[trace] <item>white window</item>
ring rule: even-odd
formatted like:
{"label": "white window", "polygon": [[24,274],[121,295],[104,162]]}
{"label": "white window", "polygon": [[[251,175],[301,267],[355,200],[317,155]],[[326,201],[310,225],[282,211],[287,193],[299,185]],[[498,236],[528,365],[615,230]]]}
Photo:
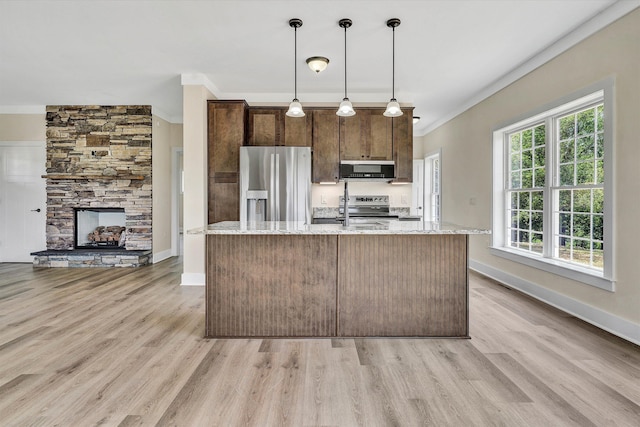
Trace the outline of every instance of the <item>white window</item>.
{"label": "white window", "polygon": [[612,93],[613,85],[612,80],[599,84],[570,98],[566,98],[494,131],[494,158],[493,253],[500,256],[608,290],[614,291],[612,225],[613,209],[612,172],[613,146],[611,126],[613,113]]}

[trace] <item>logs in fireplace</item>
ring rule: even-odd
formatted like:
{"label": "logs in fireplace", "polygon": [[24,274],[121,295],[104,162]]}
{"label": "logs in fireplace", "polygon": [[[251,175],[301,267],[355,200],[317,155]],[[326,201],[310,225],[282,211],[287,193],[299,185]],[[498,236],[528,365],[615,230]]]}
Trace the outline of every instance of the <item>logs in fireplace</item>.
{"label": "logs in fireplace", "polygon": [[126,235],[125,212],[123,208],[75,208],[75,248],[114,249],[125,247]]}
{"label": "logs in fireplace", "polygon": [[87,236],[89,242],[93,242],[100,246],[102,245],[107,246],[123,246],[126,236],[126,228],[121,226],[97,226],[94,231]]}

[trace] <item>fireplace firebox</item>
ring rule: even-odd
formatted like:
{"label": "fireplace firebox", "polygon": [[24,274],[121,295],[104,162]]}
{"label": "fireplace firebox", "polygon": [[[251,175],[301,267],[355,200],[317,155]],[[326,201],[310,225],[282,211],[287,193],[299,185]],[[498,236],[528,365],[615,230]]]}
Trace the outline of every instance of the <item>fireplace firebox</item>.
{"label": "fireplace firebox", "polygon": [[126,220],[124,208],[104,208],[88,207],[86,208],[75,208],[75,225],[74,229],[75,237],[74,241],[76,249],[121,249],[125,246],[126,238]]}

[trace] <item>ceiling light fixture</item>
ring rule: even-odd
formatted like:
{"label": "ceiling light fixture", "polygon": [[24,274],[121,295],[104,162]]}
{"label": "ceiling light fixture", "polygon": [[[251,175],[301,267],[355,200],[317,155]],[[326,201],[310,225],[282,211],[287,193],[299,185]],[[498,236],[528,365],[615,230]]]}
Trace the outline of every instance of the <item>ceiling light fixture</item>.
{"label": "ceiling light fixture", "polygon": [[404,115],[400,108],[400,106],[395,97],[395,28],[400,25],[401,21],[397,18],[391,18],[385,23],[388,27],[392,28],[393,36],[392,64],[392,97],[390,101],[387,105],[386,109],[383,115],[387,117],[398,117]]}
{"label": "ceiling light fixture", "polygon": [[306,62],[311,70],[317,73],[319,73],[325,70],[330,62],[328,58],[320,56],[312,56],[314,57],[306,58]]}
{"label": "ceiling light fixture", "polygon": [[302,19],[294,18],[289,20],[290,27],[294,28],[294,98],[290,104],[286,115],[292,117],[301,117],[306,116],[302,108],[301,104],[297,98],[297,29],[303,25]]}
{"label": "ceiling light fixture", "polygon": [[413,116],[413,124],[417,124],[420,120],[420,116]]}
{"label": "ceiling light fixture", "polygon": [[345,76],[345,94],[343,100],[340,104],[338,111],[335,113],[339,116],[343,117],[347,117],[352,116],[356,114],[354,110],[352,105],[347,96],[347,42],[346,44],[347,35],[346,37],[347,30],[352,24],[352,20],[345,18],[339,21],[339,27],[344,28],[345,60],[344,70]]}

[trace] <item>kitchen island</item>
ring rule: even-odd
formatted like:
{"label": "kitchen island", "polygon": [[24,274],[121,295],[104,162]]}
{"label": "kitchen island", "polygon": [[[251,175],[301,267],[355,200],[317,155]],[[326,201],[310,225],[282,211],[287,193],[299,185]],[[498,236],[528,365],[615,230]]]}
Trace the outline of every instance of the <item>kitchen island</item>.
{"label": "kitchen island", "polygon": [[450,224],[395,221],[382,224],[359,224],[346,227],[333,224],[305,224],[301,222],[221,222],[188,232],[194,234],[206,234],[206,337],[360,337],[371,336],[468,337],[468,239],[470,234],[488,234],[487,230],[471,229]]}

